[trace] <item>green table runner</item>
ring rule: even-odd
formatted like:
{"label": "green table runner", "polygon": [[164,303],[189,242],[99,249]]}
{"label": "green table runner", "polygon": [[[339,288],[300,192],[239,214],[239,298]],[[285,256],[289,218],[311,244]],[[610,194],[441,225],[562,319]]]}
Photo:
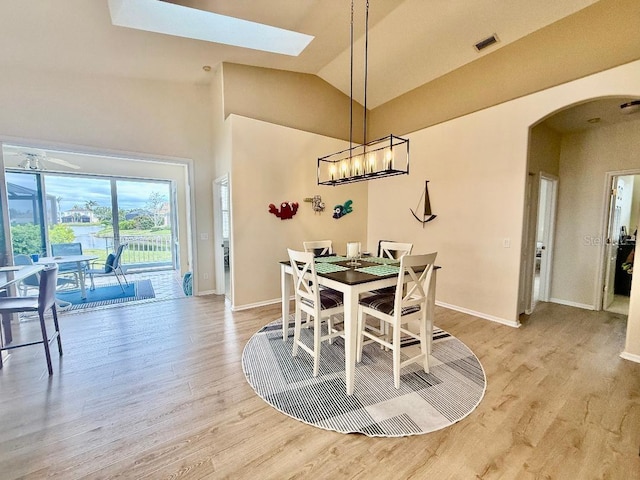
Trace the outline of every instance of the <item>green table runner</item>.
{"label": "green table runner", "polygon": [[374,266],[366,267],[356,269],[356,271],[373,275],[378,276],[383,276],[395,274],[398,274],[400,270],[398,266],[390,265],[378,265]]}
{"label": "green table runner", "polygon": [[349,267],[340,266],[332,263],[320,262],[316,262],[315,267],[317,273],[325,274],[338,272],[340,271],[349,270]]}
{"label": "green table runner", "polygon": [[390,264],[399,264],[401,260],[397,259],[388,258],[374,257],[362,257],[362,260],[368,262],[372,263],[376,263],[385,265]]}

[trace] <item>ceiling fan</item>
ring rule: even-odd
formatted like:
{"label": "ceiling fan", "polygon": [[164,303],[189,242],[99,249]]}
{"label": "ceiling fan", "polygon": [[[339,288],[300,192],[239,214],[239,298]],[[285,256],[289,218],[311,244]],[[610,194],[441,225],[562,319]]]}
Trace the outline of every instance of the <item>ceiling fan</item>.
{"label": "ceiling fan", "polygon": [[26,170],[39,171],[46,170],[46,164],[49,163],[56,164],[77,170],[81,168],[80,166],[63,159],[53,157],[49,156],[44,150],[29,149],[31,150],[5,151],[4,155],[18,155],[22,157],[22,161],[17,166]]}

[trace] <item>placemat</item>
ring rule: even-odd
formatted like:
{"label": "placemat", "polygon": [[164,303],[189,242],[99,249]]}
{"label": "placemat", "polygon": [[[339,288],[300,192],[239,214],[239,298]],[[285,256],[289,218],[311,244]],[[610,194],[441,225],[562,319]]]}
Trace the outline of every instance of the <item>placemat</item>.
{"label": "placemat", "polygon": [[378,276],[385,276],[394,274],[398,274],[400,270],[398,266],[388,265],[378,265],[374,266],[366,267],[356,269],[356,271],[373,275]]}
{"label": "placemat", "polygon": [[316,264],[324,263],[328,263],[339,262],[347,260],[347,258],[346,257],[338,256],[330,256],[328,257],[316,257],[315,260]]}
{"label": "placemat", "polygon": [[345,267],[340,265],[338,265],[331,263],[319,262],[315,264],[316,272],[318,273],[325,274],[332,273],[340,271],[349,270],[349,267]]}
{"label": "placemat", "polygon": [[384,264],[382,265],[391,264],[399,264],[401,260],[397,259],[388,258],[374,257],[362,257],[362,260],[368,262],[373,263]]}

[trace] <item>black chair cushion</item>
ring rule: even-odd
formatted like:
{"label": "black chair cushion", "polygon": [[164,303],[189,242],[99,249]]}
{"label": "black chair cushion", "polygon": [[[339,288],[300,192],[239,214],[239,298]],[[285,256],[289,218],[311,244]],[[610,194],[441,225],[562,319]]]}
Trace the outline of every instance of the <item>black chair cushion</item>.
{"label": "black chair cushion", "polygon": [[111,273],[114,269],[113,270],[113,265],[115,261],[115,255],[112,253],[110,253],[107,258],[105,264],[105,273]]}
{"label": "black chair cushion", "polygon": [[[325,288],[320,290],[320,295],[321,309],[323,310],[338,307],[343,305],[343,297],[342,293],[329,288]],[[312,307],[314,302],[302,297],[301,301],[305,304]]]}
{"label": "black chair cushion", "polygon": [[[360,304],[388,315],[394,315],[394,308],[395,294],[382,294],[380,295],[374,295],[366,297],[360,300]],[[401,314],[406,315],[417,312],[421,308],[417,305],[408,307],[404,307]]]}

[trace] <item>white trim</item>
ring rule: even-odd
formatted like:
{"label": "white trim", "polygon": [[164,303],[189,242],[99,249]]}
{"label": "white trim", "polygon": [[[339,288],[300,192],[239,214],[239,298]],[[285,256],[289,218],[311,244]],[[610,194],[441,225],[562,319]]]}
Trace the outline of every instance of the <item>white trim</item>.
{"label": "white trim", "polygon": [[195,296],[215,295],[217,294],[215,290],[209,290],[207,291],[200,291],[195,294]]}
{"label": "white trim", "polygon": [[[238,311],[247,310],[259,307],[282,303],[281,297],[276,298],[278,299],[273,299],[255,303],[242,305],[238,306],[232,306],[231,309],[233,312]],[[290,298],[293,299],[293,297]]]}
{"label": "white trim", "polygon": [[521,324],[517,321],[509,320],[483,313],[457,306],[438,301],[435,301],[436,305],[445,308],[467,314],[484,319],[488,320],[505,325],[510,327],[519,328]]}
{"label": "white trim", "polygon": [[585,304],[556,298],[552,298],[549,300],[551,303],[555,303],[568,306],[584,309],[589,310],[597,310],[594,305]]}
{"label": "white trim", "polygon": [[640,363],[640,355],[633,354],[625,351],[620,354],[621,358],[638,363]]}

